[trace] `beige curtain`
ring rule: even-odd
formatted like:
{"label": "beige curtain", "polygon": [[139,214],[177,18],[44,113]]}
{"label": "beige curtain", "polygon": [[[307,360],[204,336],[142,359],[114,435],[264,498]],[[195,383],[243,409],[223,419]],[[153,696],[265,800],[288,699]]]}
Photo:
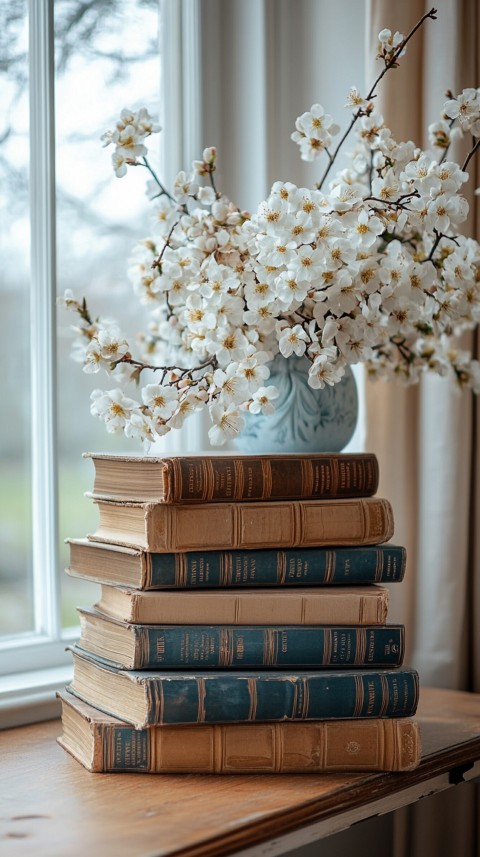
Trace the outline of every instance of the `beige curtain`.
{"label": "beige curtain", "polygon": [[[480,605],[480,558],[479,547],[480,501],[480,464],[477,450],[479,407],[468,392],[458,395],[453,386],[441,378],[425,378],[418,387],[406,389],[380,383],[367,385],[367,449],[375,450],[380,460],[381,493],[392,500],[396,521],[395,539],[408,548],[407,580],[398,590],[392,587],[392,617],[406,623],[410,662],[419,670],[422,684],[480,691],[480,633],[473,620]],[[479,85],[478,39],[480,32],[480,8],[477,0],[438,0],[438,21],[427,21],[398,68],[384,77],[378,105],[395,137],[427,146],[426,132],[429,123],[437,119],[448,88],[457,93],[465,87]],[[395,857],[473,857],[480,852],[478,833],[478,786],[463,786],[396,814]],[[385,27],[407,34],[431,5],[423,0],[371,0],[368,12],[368,57],[374,57],[378,32]],[[471,207],[467,233],[480,239],[479,201],[472,194],[480,182],[480,169],[471,163],[471,179],[465,192]],[[371,61],[368,78],[374,80],[376,71]],[[475,347],[473,334],[464,341]],[[462,158],[462,150],[453,152],[454,159]]]}

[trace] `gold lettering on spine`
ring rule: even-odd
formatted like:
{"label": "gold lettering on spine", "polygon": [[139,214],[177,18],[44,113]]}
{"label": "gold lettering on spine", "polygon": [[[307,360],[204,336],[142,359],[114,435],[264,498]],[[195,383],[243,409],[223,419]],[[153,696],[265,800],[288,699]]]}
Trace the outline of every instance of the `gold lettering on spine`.
{"label": "gold lettering on spine", "polygon": [[256,719],[257,703],[258,702],[257,695],[257,683],[255,678],[249,678],[247,681],[247,685],[248,689],[250,702],[248,716],[248,721],[253,721]]}
{"label": "gold lettering on spine", "polygon": [[197,713],[197,722],[205,722],[205,718],[206,714],[205,709],[205,700],[206,694],[205,679],[197,677],[196,681],[197,685],[198,706]]}

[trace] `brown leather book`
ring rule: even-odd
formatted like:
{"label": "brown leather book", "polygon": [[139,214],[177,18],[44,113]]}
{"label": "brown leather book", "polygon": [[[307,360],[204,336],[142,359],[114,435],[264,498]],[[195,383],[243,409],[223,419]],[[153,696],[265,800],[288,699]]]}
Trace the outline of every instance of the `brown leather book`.
{"label": "brown leather book", "polygon": [[62,733],[58,743],[91,772],[134,772],[176,774],[307,773],[332,772],[374,772],[411,770],[419,764],[421,750],[418,722],[410,718],[396,719],[374,719],[367,721],[320,721],[304,723],[215,724],[187,726],[161,726],[138,730],[64,692],[57,694],[62,704]]}
{"label": "brown leather book", "polygon": [[89,538],[95,541],[119,544],[152,552],[165,553],[181,551],[273,548],[301,546],[309,547],[378,544],[389,540],[393,534],[393,511],[387,500],[375,497],[341,500],[315,500],[215,503],[196,505],[176,505],[137,503],[125,503],[96,499],[100,515],[100,526]]}
{"label": "brown leather book", "polygon": [[372,496],[378,487],[378,461],[372,453],[304,454],[243,456],[239,455],[218,456],[206,455],[163,458],[86,453],[85,457],[92,458],[95,467],[94,496],[98,498],[171,503],[195,503],[295,499],[327,499],[346,497]]}

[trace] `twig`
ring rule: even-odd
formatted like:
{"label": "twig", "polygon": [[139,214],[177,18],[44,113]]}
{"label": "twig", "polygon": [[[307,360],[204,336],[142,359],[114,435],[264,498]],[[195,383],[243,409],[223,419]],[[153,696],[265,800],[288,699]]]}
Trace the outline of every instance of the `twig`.
{"label": "twig", "polygon": [[[390,68],[395,65],[397,60],[407,44],[416,32],[428,18],[436,21],[436,16],[437,10],[433,7],[429,12],[425,13],[412,30],[396,49],[391,58],[385,66],[375,81],[366,97],[365,101],[370,101],[373,97],[376,88],[383,77]],[[359,108],[353,117],[347,129],[330,158],[329,163],[320,181],[317,185],[317,189],[321,189],[336,158],[340,149],[360,116],[366,114],[363,109]]]}

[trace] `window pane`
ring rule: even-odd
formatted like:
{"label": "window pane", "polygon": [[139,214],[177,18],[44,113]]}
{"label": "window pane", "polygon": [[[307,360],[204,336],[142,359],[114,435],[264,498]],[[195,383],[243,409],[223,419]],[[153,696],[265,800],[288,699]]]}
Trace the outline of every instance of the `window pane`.
{"label": "window pane", "polygon": [[[132,337],[142,326],[142,314],[127,277],[128,256],[136,241],[149,233],[149,205],[145,194],[146,170],[130,170],[122,180],[115,177],[111,164],[111,149],[103,149],[99,138],[106,129],[113,129],[123,107],[137,109],[145,104],[154,116],[159,106],[160,66],[158,47],[159,0],[111,0],[86,4],[76,0],[60,0],[55,4],[56,56],[57,221],[58,293],[71,288],[77,298],[85,296],[93,314],[117,318],[125,334]],[[75,320],[59,310],[58,365],[61,565],[68,563],[68,550],[62,540],[67,537],[81,537],[96,528],[97,515],[94,504],[83,496],[83,492],[92,488],[93,465],[81,457],[83,451],[132,451],[132,444],[121,435],[107,435],[103,425],[89,414],[90,393],[94,387],[110,388],[107,374],[87,375],[70,359],[71,341],[67,326]],[[96,597],[96,588],[82,581],[75,581],[62,574],[62,622],[64,627],[78,623],[74,605],[91,603]],[[158,156],[159,134],[149,140],[149,152],[153,164]]]}
{"label": "window pane", "polygon": [[28,38],[27,0],[12,0],[0,5],[0,299],[0,336],[5,357],[0,375],[1,420],[0,425],[0,635],[24,632],[33,628],[33,612],[31,542],[30,429],[29,283],[29,211],[28,182],[29,167]]}

